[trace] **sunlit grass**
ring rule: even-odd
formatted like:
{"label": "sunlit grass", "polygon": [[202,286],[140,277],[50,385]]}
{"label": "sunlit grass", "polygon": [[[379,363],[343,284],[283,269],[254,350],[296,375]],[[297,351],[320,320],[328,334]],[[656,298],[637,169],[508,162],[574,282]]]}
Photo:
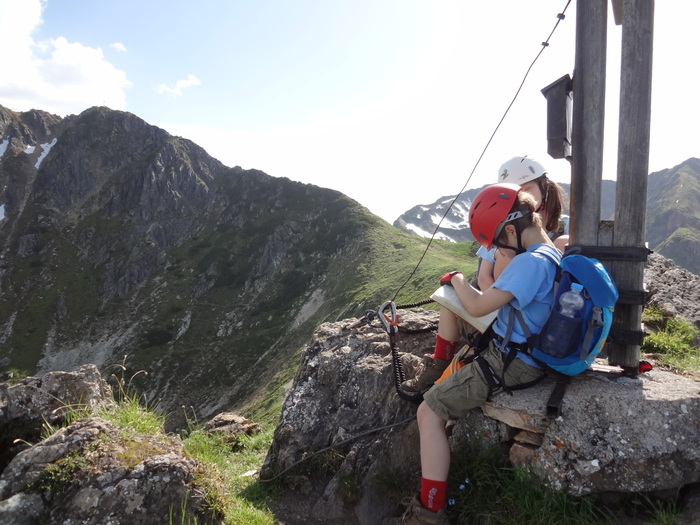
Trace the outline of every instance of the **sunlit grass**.
{"label": "sunlit grass", "polygon": [[645,338],[642,348],[643,352],[656,355],[661,363],[681,372],[700,373],[700,349],[693,342],[698,340],[698,329],[690,322],[678,317],[664,318],[657,309],[651,309],[645,313],[645,321],[652,325],[656,330]]}
{"label": "sunlit grass", "polygon": [[581,525],[614,523],[597,504],[594,496],[577,498],[561,492],[554,492],[545,488],[538,479],[525,468],[510,466],[496,447],[487,447],[476,442],[468,446],[453,447],[449,486],[449,496],[452,502],[450,514],[464,523],[498,525]]}

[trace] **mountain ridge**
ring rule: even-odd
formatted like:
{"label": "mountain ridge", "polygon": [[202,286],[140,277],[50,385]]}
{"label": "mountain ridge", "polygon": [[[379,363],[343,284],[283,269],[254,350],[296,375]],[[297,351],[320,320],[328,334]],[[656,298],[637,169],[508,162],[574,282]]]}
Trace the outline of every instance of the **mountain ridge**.
{"label": "mountain ridge", "polygon": [[[171,426],[187,424],[182,406],[191,407],[197,418],[244,405],[254,396],[262,395],[268,382],[281,385],[293,376],[295,357],[321,321],[363,314],[367,308],[375,308],[401,286],[427,245],[427,241],[401,233],[351,199],[336,191],[268,175],[261,171],[227,167],[191,141],[175,137],[132,114],[96,107],[63,119],[41,111],[19,113],[0,107],[0,138],[6,146],[0,161],[0,200],[6,214],[0,223],[0,327],[0,359],[9,360],[6,372],[17,377],[93,363],[102,368],[125,366],[134,386],[147,400],[169,414]],[[462,247],[437,242],[400,296],[408,302],[426,298],[434,289],[433,277],[460,264],[473,264]],[[46,144],[53,144],[39,163]]]}

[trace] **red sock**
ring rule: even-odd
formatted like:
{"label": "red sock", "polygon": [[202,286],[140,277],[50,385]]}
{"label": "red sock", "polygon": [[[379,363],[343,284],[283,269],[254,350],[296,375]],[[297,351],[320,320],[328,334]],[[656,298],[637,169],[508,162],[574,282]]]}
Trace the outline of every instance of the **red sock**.
{"label": "red sock", "polygon": [[432,512],[437,512],[445,505],[447,486],[447,481],[439,481],[431,480],[421,477],[420,494],[420,500],[422,507]]}
{"label": "red sock", "polygon": [[435,358],[446,360],[452,360],[458,345],[459,341],[452,342],[448,341],[437,334],[435,348],[433,356]]}

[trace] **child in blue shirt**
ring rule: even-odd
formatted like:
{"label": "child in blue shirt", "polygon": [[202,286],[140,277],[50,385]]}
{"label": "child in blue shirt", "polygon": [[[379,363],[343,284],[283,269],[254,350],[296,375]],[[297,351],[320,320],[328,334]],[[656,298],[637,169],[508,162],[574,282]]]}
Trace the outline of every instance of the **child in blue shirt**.
{"label": "child in blue shirt", "polygon": [[[504,373],[504,358],[509,348],[526,341],[521,329],[515,322],[507,347],[502,340],[507,334],[508,315],[511,306],[521,311],[531,332],[538,333],[547,319],[552,302],[556,265],[543,252],[547,252],[559,261],[560,255],[542,226],[542,220],[535,211],[535,200],[519,186],[512,184],[497,184],[483,189],[472,203],[469,220],[475,239],[488,249],[494,246],[499,250],[513,253],[514,257],[491,287],[482,293],[471,286],[460,272],[451,272],[441,277],[440,284],[453,286],[460,300],[470,315],[480,317],[499,310],[493,328],[496,335],[478,357],[439,381],[426,392],[417,412],[417,418],[420,435],[421,477],[420,497],[414,498],[400,522],[410,525],[431,524],[449,524],[444,509],[450,458],[449,442],[445,430],[445,421],[457,418],[480,406],[496,391],[486,375],[485,370],[510,387],[533,383],[543,376],[543,371],[529,356],[520,352]],[[436,344],[457,345],[465,334],[466,324],[446,308],[441,307]]]}

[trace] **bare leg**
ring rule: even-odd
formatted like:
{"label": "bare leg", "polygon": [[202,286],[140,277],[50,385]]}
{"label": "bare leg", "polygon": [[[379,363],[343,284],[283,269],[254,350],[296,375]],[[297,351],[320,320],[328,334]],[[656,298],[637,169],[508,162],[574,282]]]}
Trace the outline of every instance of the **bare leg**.
{"label": "bare leg", "polygon": [[445,432],[445,421],[432,410],[424,401],[419,407],[417,413],[417,420],[420,436],[420,450],[422,477],[438,481],[446,481],[449,473],[450,455],[449,442]]}
{"label": "bare leg", "polygon": [[458,325],[457,316],[442,306],[439,313],[438,333],[442,338],[448,341],[458,341],[461,336]]}

